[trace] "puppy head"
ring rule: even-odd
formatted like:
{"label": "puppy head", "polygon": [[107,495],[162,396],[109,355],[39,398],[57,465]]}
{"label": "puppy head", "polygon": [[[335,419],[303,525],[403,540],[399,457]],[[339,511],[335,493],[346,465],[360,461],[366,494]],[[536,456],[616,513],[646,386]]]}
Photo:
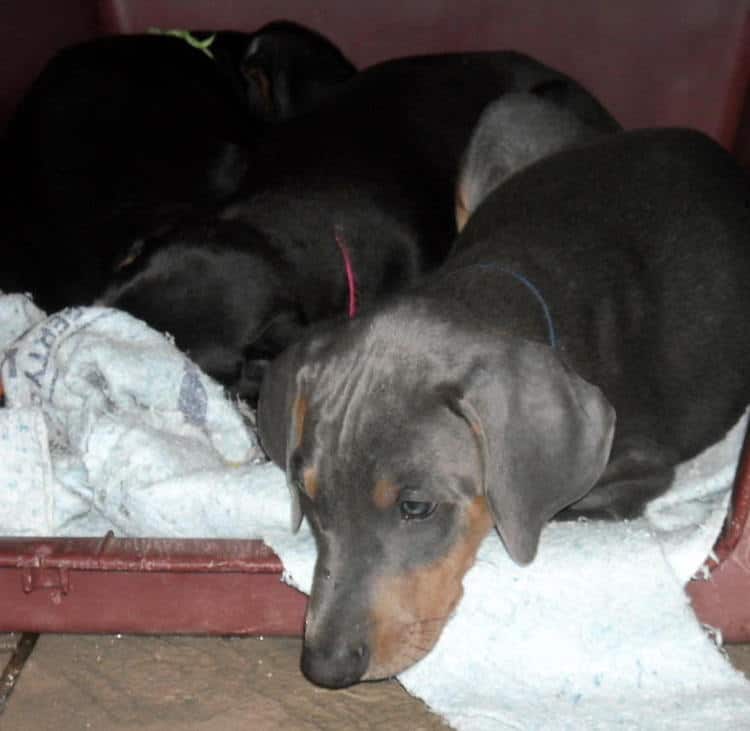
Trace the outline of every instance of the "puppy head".
{"label": "puppy head", "polygon": [[286,469],[295,508],[294,525],[303,514],[311,524],[319,550],[306,629],[302,669],[313,682],[332,687],[391,676],[407,668],[431,649],[461,597],[463,577],[472,564],[482,538],[495,526],[512,558],[521,564],[533,560],[544,522],[589,491],[605,468],[613,431],[613,412],[598,390],[567,370],[550,347],[485,332],[464,320],[432,318],[427,307],[411,300],[294,346],[271,365],[261,392],[258,420],[262,442],[272,458]]}
{"label": "puppy head", "polygon": [[[493,190],[512,175],[544,157],[567,147],[585,142],[599,136],[602,132],[587,124],[572,110],[559,105],[563,102],[540,91],[507,93],[487,106],[476,125],[463,157],[456,187],[455,206],[458,231],[462,229],[471,214],[487,196]],[[552,89],[567,85],[563,81],[552,85]]]}
{"label": "puppy head", "polygon": [[237,222],[220,222],[177,230],[137,243],[115,262],[110,285],[97,303],[124,310],[148,323],[153,328],[172,335],[176,343],[199,367],[234,393],[255,404],[267,362],[301,334],[305,325],[286,283],[288,279],[282,264],[274,259],[261,235],[249,227]]}
{"label": "puppy head", "polygon": [[252,35],[241,62],[241,72],[246,82],[248,104],[256,117],[270,121],[277,121],[291,118],[308,110],[327,96],[332,94],[356,73],[356,68],[331,41],[313,30],[289,21],[275,21],[265,26]]}

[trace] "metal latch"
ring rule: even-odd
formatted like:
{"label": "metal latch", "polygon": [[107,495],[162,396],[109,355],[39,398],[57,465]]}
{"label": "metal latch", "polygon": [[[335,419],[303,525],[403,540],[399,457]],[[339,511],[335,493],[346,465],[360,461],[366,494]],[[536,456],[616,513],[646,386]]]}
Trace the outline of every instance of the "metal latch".
{"label": "metal latch", "polygon": [[34,591],[42,589],[52,590],[53,593],[52,598],[56,603],[62,600],[62,596],[68,595],[70,588],[70,582],[69,571],[65,568],[58,567],[52,568],[48,568],[40,566],[27,566],[22,569],[21,576],[22,589],[24,593],[28,594]]}

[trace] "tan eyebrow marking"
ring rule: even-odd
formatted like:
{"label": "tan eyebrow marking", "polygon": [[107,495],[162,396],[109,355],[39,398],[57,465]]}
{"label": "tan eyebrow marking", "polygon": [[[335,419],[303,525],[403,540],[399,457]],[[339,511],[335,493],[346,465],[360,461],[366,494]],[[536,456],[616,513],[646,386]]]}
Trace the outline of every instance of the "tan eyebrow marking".
{"label": "tan eyebrow marking", "polygon": [[313,467],[307,467],[303,473],[303,484],[305,492],[311,500],[315,500],[319,492],[318,471]]}
{"label": "tan eyebrow marking", "polygon": [[461,184],[455,189],[455,216],[457,231],[459,232],[463,229],[467,222],[469,217],[469,213],[465,203],[466,197],[464,189],[464,181],[461,181]]}
{"label": "tan eyebrow marking", "polygon": [[394,505],[398,497],[400,490],[398,486],[389,480],[381,479],[376,482],[373,492],[373,501],[376,507],[381,510],[386,510]]}

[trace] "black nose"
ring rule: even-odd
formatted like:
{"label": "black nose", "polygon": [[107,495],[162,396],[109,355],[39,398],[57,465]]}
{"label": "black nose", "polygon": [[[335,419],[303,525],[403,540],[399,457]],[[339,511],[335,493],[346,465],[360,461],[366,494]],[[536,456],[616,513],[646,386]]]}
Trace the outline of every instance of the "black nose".
{"label": "black nose", "polygon": [[343,642],[337,642],[332,646],[315,647],[305,644],[302,655],[301,668],[304,675],[312,682],[320,686],[333,689],[345,688],[359,682],[367,669],[369,662],[369,650],[365,644],[351,644]]}

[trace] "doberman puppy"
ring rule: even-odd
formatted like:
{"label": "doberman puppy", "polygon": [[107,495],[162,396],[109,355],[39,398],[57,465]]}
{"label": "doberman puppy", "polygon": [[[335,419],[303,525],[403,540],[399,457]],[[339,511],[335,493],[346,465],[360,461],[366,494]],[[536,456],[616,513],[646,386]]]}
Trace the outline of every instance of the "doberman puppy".
{"label": "doberman puppy", "polygon": [[[241,193],[215,215],[154,237],[123,253],[111,285],[99,301],[123,309],[170,333],[204,370],[252,404],[267,361],[300,336],[309,324],[348,312],[356,289],[357,307],[366,309],[377,297],[397,290],[444,260],[454,238],[453,191],[460,158],[478,117],[489,102],[504,94],[525,94],[546,105],[552,118],[541,141],[546,149],[551,128],[567,115],[604,135],[619,127],[595,99],[573,80],[517,53],[477,53],[397,59],[365,70],[310,114],[267,129],[252,151],[252,165]],[[516,122],[511,135],[534,150],[537,137]],[[510,160],[507,167],[527,162]]]}
{"label": "doberman puppy", "polygon": [[354,74],[356,69],[325,37],[293,23],[275,22],[252,34],[233,32],[129,35],[99,38],[66,48],[52,58],[25,96],[4,138],[3,169],[11,198],[2,202],[5,246],[0,284],[1,289],[31,291],[40,306],[50,312],[70,304],[89,304],[109,279],[113,259],[140,237],[156,234],[181,216],[212,208],[235,192],[248,169],[247,145],[268,125],[306,113]]}
{"label": "doberman puppy", "polygon": [[269,368],[260,393],[258,421],[261,440],[271,458],[286,471],[292,497],[294,527],[306,516],[317,541],[318,555],[306,625],[302,670],[314,683],[335,688],[399,673],[429,651],[462,596],[462,578],[472,564],[479,545],[494,525],[511,557],[521,565],[533,560],[544,524],[554,516],[617,519],[639,515],[646,501],[668,489],[675,466],[723,437],[750,401],[750,247],[750,188],[746,175],[724,150],[699,132],[669,129],[620,133],[551,156],[514,175],[488,196],[468,221],[447,264],[417,284],[351,321],[320,328],[285,351]]}

